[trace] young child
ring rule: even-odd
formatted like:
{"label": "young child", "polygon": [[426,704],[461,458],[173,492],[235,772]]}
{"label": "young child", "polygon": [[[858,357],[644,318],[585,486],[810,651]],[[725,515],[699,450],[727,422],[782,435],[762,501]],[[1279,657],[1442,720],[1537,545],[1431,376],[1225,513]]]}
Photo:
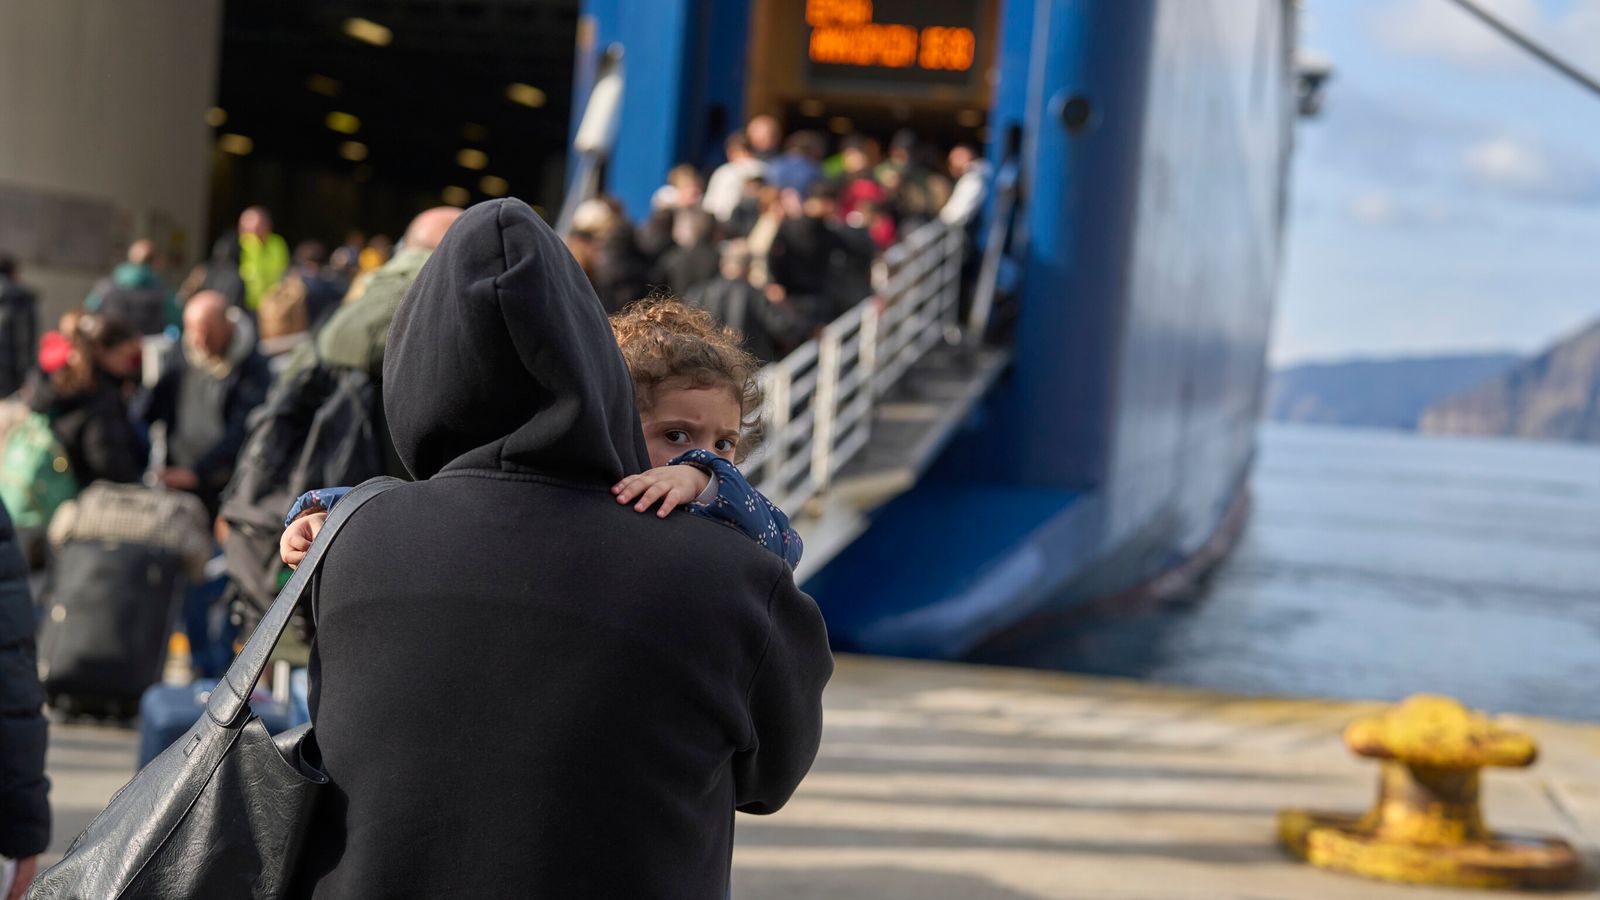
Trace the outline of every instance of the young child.
{"label": "young child", "polygon": [[[762,396],[756,376],[761,363],[742,348],[738,333],[721,326],[706,312],[669,298],[651,298],[636,302],[610,319],[635,387],[635,395],[652,469],[626,478],[611,488],[619,504],[630,504],[641,513],[659,504],[656,515],[664,518],[675,508],[734,527],[795,567],[804,547],[784,513],[747,482],[736,466],[752,448]],[[334,505],[350,488],[327,488],[302,494],[289,512],[279,554],[286,565],[298,566]]]}

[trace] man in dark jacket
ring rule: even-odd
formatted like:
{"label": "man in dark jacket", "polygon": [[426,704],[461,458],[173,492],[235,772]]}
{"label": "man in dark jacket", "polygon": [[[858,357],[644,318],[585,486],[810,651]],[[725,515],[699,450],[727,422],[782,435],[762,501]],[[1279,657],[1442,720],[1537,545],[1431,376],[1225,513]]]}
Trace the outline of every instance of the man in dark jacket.
{"label": "man in dark jacket", "polygon": [[33,291],[18,283],[16,262],[9,256],[0,253],[0,396],[9,396],[22,387],[35,360],[38,339],[37,316],[37,299]]}
{"label": "man in dark jacket", "polygon": [[396,316],[384,363],[385,407],[395,446],[416,482],[388,491],[359,512],[330,548],[314,597],[311,712],[330,783],[309,832],[300,892],[316,897],[510,897],[723,898],[727,889],[735,810],[766,814],[783,806],[812,763],[821,729],[820,693],[832,669],[821,615],[780,559],[726,526],[685,515],[643,516],[613,501],[608,486],[648,465],[629,377],[599,301],[558,237],[521,201],[498,199],[466,211],[425,266]]}
{"label": "man in dark jacket", "polygon": [[248,320],[217,291],[201,291],[189,299],[183,314],[184,331],[181,351],[154,387],[145,420],[166,426],[167,467],[159,477],[168,488],[196,493],[215,516],[221,492],[231,476],[246,434],[246,419],[264,400],[272,379],[268,364],[256,351]]}
{"label": "man in dark jacket", "polygon": [[[44,695],[38,679],[34,637],[34,617],[26,571],[9,517],[0,506],[0,856],[18,861],[16,882],[23,887],[33,880],[37,855],[46,849],[50,838],[50,812],[47,800],[48,784],[45,775],[47,724],[41,710]],[[14,887],[5,900],[21,897],[21,887]]]}
{"label": "man in dark jacket", "polygon": [[776,360],[803,341],[806,326],[776,289],[767,294],[749,282],[750,256],[747,242],[741,238],[726,242],[721,256],[720,277],[688,289],[684,298],[691,304],[706,310],[719,322],[740,333],[744,339],[744,348],[764,363]]}

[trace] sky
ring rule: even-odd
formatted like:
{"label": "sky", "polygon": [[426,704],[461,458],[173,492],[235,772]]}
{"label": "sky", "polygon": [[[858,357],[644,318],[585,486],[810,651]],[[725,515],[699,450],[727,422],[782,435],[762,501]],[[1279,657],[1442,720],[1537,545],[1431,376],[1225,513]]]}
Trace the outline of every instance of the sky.
{"label": "sky", "polygon": [[[1322,115],[1299,125],[1291,197],[1291,225],[1271,354],[1274,363],[1506,350],[1532,352],[1600,317],[1600,96],[1592,95],[1510,44],[1447,0],[1305,0],[1301,46],[1333,64]],[[1480,0],[1486,6],[1596,78],[1600,78],[1600,0]]]}

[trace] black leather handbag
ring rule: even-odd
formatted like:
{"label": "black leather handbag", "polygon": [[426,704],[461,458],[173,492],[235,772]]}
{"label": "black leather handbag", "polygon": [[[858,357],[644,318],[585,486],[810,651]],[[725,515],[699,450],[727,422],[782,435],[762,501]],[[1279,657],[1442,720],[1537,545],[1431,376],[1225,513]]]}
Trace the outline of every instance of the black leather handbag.
{"label": "black leather handbag", "polygon": [[196,725],[136,775],[72,844],[63,859],[40,876],[26,897],[41,900],[111,900],[115,898],[204,898],[208,900],[281,897],[294,877],[303,839],[318,796],[326,781],[309,724],[273,737],[250,709],[248,699],[297,603],[306,593],[323,555],[344,524],[366,501],[402,482],[384,477],[365,483],[339,501],[300,567],[285,586],[210,697]]}

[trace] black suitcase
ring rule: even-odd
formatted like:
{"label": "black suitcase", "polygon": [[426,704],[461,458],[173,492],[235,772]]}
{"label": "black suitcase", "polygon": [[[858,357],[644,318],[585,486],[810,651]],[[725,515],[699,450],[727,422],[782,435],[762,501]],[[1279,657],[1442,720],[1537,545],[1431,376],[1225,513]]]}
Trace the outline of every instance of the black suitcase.
{"label": "black suitcase", "polygon": [[186,581],[183,558],[172,550],[140,544],[92,540],[71,540],[57,549],[52,587],[48,591],[38,644],[41,677],[49,705],[65,713],[130,719],[137,711],[141,693],[161,679],[166,645]]}

